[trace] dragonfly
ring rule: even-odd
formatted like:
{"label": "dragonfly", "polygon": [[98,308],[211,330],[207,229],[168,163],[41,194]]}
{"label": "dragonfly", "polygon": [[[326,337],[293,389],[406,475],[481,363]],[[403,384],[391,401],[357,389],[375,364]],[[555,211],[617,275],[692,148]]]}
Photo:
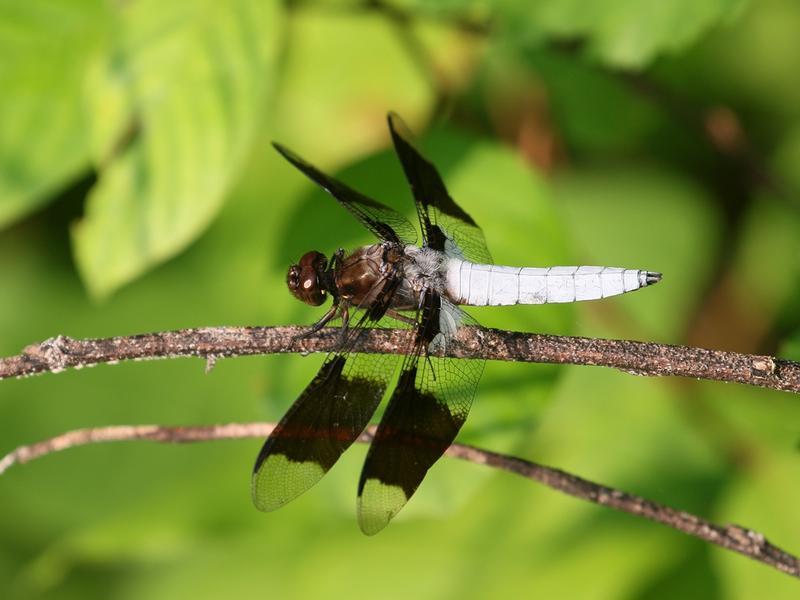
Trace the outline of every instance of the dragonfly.
{"label": "dragonfly", "polygon": [[[401,369],[365,459],[357,489],[357,512],[360,529],[369,536],[381,531],[409,501],[429,471],[455,439],[466,420],[486,361],[445,357],[461,328],[479,326],[460,306],[489,306],[575,302],[606,298],[656,284],[662,274],[644,270],[591,266],[516,267],[493,264],[482,230],[451,197],[439,172],[416,148],[408,128],[395,113],[388,114],[388,124],[392,142],[413,195],[423,243],[417,246],[417,229],[403,215],[326,174],[278,143],[272,144],[285,159],[334,198],[378,239],[349,253],[339,248],[330,258],[316,250],[309,251],[287,270],[287,286],[292,295],[308,305],[321,306],[330,298],[331,306],[309,330],[313,332],[335,322],[342,332],[337,349],[328,354],[318,372],[267,438],[255,462],[251,487],[254,506],[263,511],[273,511],[299,496],[318,482],[366,429],[387,391],[399,363]],[[400,354],[362,354],[354,350],[373,327],[410,329],[408,347]]]}

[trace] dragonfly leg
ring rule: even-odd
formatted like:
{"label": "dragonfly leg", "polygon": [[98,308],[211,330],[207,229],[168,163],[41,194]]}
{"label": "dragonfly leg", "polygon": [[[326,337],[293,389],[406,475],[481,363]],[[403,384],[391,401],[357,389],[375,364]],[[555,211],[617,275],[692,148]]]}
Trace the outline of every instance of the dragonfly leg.
{"label": "dragonfly leg", "polygon": [[293,340],[304,338],[314,334],[320,330],[331,320],[335,317],[339,311],[339,302],[335,302],[326,313],[306,331],[293,336]]}
{"label": "dragonfly leg", "polygon": [[338,339],[339,347],[343,345],[346,339],[350,316],[349,310],[349,306],[345,304],[342,307],[341,312],[342,322],[341,327],[339,333],[339,341]]}

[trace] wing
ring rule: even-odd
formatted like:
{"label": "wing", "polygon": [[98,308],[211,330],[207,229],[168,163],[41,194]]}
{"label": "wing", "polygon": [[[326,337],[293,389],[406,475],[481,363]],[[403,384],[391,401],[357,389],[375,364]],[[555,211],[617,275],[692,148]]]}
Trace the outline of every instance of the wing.
{"label": "wing", "polygon": [[[381,400],[399,358],[397,355],[372,355],[351,353],[350,349],[373,326],[388,326],[390,318],[382,318],[371,311],[362,314],[357,324],[349,329],[340,351],[329,354],[318,373],[283,417],[262,448],[255,463],[251,485],[252,498],[256,507],[263,511],[272,511],[284,505],[310,488],[320,480],[365,429]],[[391,321],[391,327],[403,327],[402,323]]]}
{"label": "wing", "polygon": [[273,143],[274,148],[297,168],[326,191],[348,210],[379,239],[402,244],[414,244],[418,238],[415,228],[404,216],[390,208],[360,193],[334,178],[323,173],[305,161],[287,148],[277,143]]}
{"label": "wing", "polygon": [[452,443],[467,417],[485,362],[481,360],[466,360],[426,356],[427,349],[446,347],[461,324],[477,325],[468,315],[436,294],[429,292],[426,296],[415,351],[405,359],[399,380],[366,458],[358,487],[358,520],[363,532],[371,536],[383,529],[408,501],[432,466]]}
{"label": "wing", "polygon": [[[458,206],[449,194],[441,177],[435,167],[418,152],[413,144],[411,135],[407,127],[400,117],[394,113],[389,113],[388,120],[392,140],[415,199],[418,214],[426,245],[435,249],[462,256],[472,262],[487,264],[492,262],[482,230],[466,212]],[[453,249],[447,244],[448,239],[455,243],[457,249]]]}

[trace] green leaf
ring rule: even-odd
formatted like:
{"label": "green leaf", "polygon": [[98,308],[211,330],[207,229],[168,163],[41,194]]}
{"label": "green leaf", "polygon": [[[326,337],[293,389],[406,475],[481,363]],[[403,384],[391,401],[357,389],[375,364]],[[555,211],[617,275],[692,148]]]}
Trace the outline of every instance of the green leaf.
{"label": "green leaf", "polygon": [[514,4],[519,9],[510,11],[517,17],[525,17],[516,25],[528,29],[528,34],[571,38],[580,37],[586,39],[588,53],[602,62],[613,66],[635,69],[644,67],[659,55],[677,52],[694,42],[704,33],[719,23],[736,15],[744,4],[743,0],[674,0],[652,3],[635,0],[597,1],[588,3],[583,0],[545,0],[540,2]]}
{"label": "green leaf", "polygon": [[[413,126],[428,110],[434,99],[434,91],[426,80],[425,74],[390,20],[381,15],[360,10],[352,11],[314,10],[315,4],[307,9],[293,13],[291,25],[292,45],[283,65],[281,85],[275,104],[280,117],[276,125],[279,139],[320,166],[335,163],[340,164],[388,141],[386,115],[389,110],[396,111]],[[445,47],[450,54],[461,57],[463,53],[446,46],[448,39],[440,34],[430,41],[429,48]]]}
{"label": "green leaf", "polygon": [[163,4],[148,1],[122,5],[118,10],[114,50],[99,57],[89,74],[88,102],[93,116],[91,133],[92,150],[100,172],[99,181],[88,199],[85,218],[73,228],[74,251],[82,277],[93,295],[102,298],[152,266],[176,254],[201,233],[217,213],[250,145],[268,89],[277,17],[273,2],[240,0],[224,3],[186,1]]}
{"label": "green leaf", "polygon": [[795,208],[800,207],[800,200],[797,193],[800,189],[800,123],[794,121],[792,125],[787,128],[785,133],[771,160],[771,165],[775,172],[793,191],[788,198]]}
{"label": "green leaf", "polygon": [[11,0],[1,0],[0,5],[0,136],[0,227],[10,224],[52,199],[52,193],[89,166],[89,147],[84,132],[87,126],[83,103],[84,74],[92,57],[105,42],[108,30],[105,3],[94,0],[83,0],[66,3],[37,0],[22,3]]}
{"label": "green leaf", "polygon": [[649,141],[663,118],[656,107],[628,84],[617,74],[549,48],[534,48],[524,53],[523,61],[535,73],[546,87],[556,128],[569,146],[584,153],[591,152],[607,159],[610,153],[628,155]]}
{"label": "green leaf", "polygon": [[[643,68],[660,55],[678,52],[696,41],[711,28],[737,17],[747,0],[669,0],[658,2],[642,2],[638,0],[540,0],[534,3],[523,0],[502,0],[491,12],[497,25],[494,30],[513,42],[541,44],[557,39],[579,39],[585,42],[588,54],[599,61],[612,66],[633,69]],[[439,15],[456,14],[479,22],[486,21],[487,12],[486,3],[473,0],[441,0],[434,2],[415,0],[407,0],[401,4]]]}

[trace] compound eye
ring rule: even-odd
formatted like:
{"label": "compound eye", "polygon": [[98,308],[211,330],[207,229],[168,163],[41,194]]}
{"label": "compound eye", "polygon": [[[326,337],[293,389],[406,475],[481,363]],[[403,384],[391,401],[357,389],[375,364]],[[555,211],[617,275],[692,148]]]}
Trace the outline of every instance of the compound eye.
{"label": "compound eye", "polygon": [[315,306],[321,305],[325,300],[326,295],[324,287],[321,285],[317,268],[321,261],[324,265],[324,257],[318,253],[314,253],[317,256],[311,256],[312,253],[307,253],[301,260],[300,264],[292,265],[287,272],[287,286],[292,294],[298,299],[305,303]]}
{"label": "compound eye", "polygon": [[317,251],[309,251],[300,258],[298,265],[303,268],[307,267],[311,267],[317,270],[323,270],[326,268],[327,262],[326,256]]}
{"label": "compound eye", "polygon": [[289,268],[287,275],[287,284],[291,291],[297,290],[300,284],[300,268],[296,265],[294,265]]}

